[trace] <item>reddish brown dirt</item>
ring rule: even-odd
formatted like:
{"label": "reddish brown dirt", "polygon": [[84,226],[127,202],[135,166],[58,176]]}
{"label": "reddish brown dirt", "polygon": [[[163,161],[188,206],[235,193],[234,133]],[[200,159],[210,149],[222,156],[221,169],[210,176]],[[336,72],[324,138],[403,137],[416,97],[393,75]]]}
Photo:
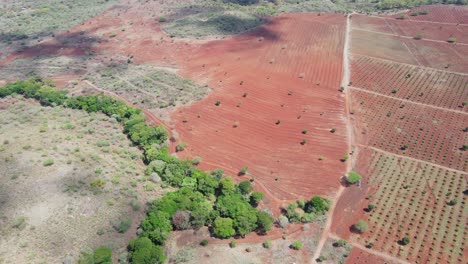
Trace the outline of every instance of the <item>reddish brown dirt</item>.
{"label": "reddish brown dirt", "polygon": [[[280,16],[254,31],[228,40],[208,42],[186,61],[187,66],[183,68],[182,75],[197,80],[206,80],[215,91],[203,100],[181,109],[172,116],[181,141],[188,142],[188,150],[179,154],[184,157],[201,156],[205,162],[204,168],[222,167],[237,173],[244,165],[249,167],[248,176],[253,177],[276,197],[286,200],[315,195],[331,195],[339,185],[339,178],[344,173],[345,165],[338,160],[346,153],[346,135],[344,119],[344,98],[338,91],[340,83],[345,17],[341,15],[294,14]],[[308,140],[305,145],[300,144],[303,139]],[[302,130],[308,130],[307,134],[301,134]],[[336,127],[335,134],[329,131]],[[220,106],[214,105],[219,100]],[[322,155],[325,160],[318,160]]]}
{"label": "reddish brown dirt", "polygon": [[395,262],[386,260],[378,256],[365,251],[358,248],[353,248],[349,256],[346,260],[345,264],[393,264],[397,262]]}
{"label": "reddish brown dirt", "polygon": [[[464,6],[439,5],[431,5],[429,6],[423,6],[412,9],[405,13],[408,19],[416,21],[425,21],[439,23],[466,24],[468,24],[468,7]],[[427,15],[412,16],[409,14],[423,10],[429,11]],[[398,18],[398,15],[393,16]]]}

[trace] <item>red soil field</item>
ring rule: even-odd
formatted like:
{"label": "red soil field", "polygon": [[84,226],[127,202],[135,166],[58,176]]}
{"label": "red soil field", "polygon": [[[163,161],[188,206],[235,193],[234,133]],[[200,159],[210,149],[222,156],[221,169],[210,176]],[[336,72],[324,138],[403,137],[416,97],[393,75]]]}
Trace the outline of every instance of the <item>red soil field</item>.
{"label": "red soil field", "polygon": [[456,110],[462,112],[468,112],[468,107],[463,107],[463,102],[468,102],[468,75],[462,75],[443,71],[404,64],[362,56],[354,55],[351,61],[352,81],[352,86],[360,88],[388,96],[408,100],[415,102]]}
{"label": "red soil field", "polygon": [[[214,91],[204,99],[180,110],[173,114],[173,120],[181,141],[188,142],[188,150],[180,154],[185,157],[199,156],[203,158],[202,166],[206,168],[222,167],[231,173],[236,173],[244,166],[249,166],[248,175],[271,192],[277,198],[287,200],[316,195],[333,195],[339,185],[339,179],[345,171],[345,164],[339,161],[346,153],[346,133],[343,95],[339,91],[342,69],[342,56],[346,20],[343,15],[292,14],[280,16],[254,31],[227,40],[210,42],[204,45],[186,61],[181,74],[186,77],[201,81],[207,80]],[[329,131],[336,127],[335,134]],[[214,105],[216,101],[220,102],[219,106]],[[305,139],[308,143],[300,144]],[[307,130],[306,135],[300,132]]]}
{"label": "red soil field", "polygon": [[456,43],[468,43],[468,25],[463,24],[459,25],[430,23],[428,22],[416,22],[412,20],[404,20],[392,18],[360,15],[353,15],[353,29],[357,29],[373,31],[409,37],[414,38],[417,34],[422,33],[424,40],[436,40],[446,42],[450,37],[454,37],[457,39]]}
{"label": "red soil field", "polygon": [[[172,125],[179,134],[179,139],[188,143],[188,150],[178,154],[184,157],[200,156],[203,160],[201,166],[205,168],[221,167],[231,174],[235,174],[244,166],[249,166],[248,177],[256,177],[256,185],[278,198],[286,200],[320,194],[332,196],[339,185],[339,179],[345,170],[345,164],[339,160],[346,154],[346,136],[344,106],[344,96],[338,92],[340,85],[346,16],[335,14],[293,14],[276,17],[266,24],[248,33],[225,40],[208,42],[179,40],[172,39],[165,35],[151,12],[141,7],[130,7],[116,6],[110,10],[48,40],[11,56],[0,63],[4,64],[18,58],[34,57],[44,55],[44,49],[50,56],[89,56],[92,62],[99,63],[115,56],[126,56],[136,63],[149,63],[164,66],[179,67],[181,75],[201,83],[208,83],[215,91],[203,100],[174,113]],[[222,102],[218,108],[213,104],[218,100]],[[62,75],[57,77],[63,86]],[[337,129],[335,133],[329,132],[333,128]],[[302,140],[308,141],[301,146]],[[282,122],[276,125],[277,119]],[[307,130],[306,135],[300,132]]]}
{"label": "red soil field", "polygon": [[[372,94],[359,90],[351,88],[352,110],[357,123],[361,123],[363,127],[356,133],[357,143],[370,146],[394,153],[415,158],[442,165],[447,167],[464,171],[468,170],[468,153],[459,149],[467,143],[468,137],[463,131],[468,123],[468,114],[436,109],[395,99]],[[405,151],[400,148],[408,143],[408,147]]]}
{"label": "red soil field", "polygon": [[464,73],[468,73],[468,61],[466,57],[468,53],[468,45],[460,45],[447,43],[422,40],[417,40],[409,38],[403,38],[396,36],[361,30],[353,30],[351,34],[352,38],[351,43],[352,53],[367,56],[398,62],[428,67],[455,72]]}
{"label": "red soil field", "polygon": [[[412,9],[405,13],[408,19],[416,21],[424,21],[445,23],[460,24],[468,24],[468,7],[464,6],[439,5],[430,5],[428,6],[423,6]],[[423,10],[429,11],[427,15],[412,16],[409,14]],[[397,17],[400,15],[396,15],[393,17]]]}
{"label": "red soil field", "polygon": [[398,262],[395,262],[386,260],[374,254],[371,254],[365,251],[358,248],[353,248],[350,253],[349,257],[347,258],[345,263],[348,264],[394,264]]}

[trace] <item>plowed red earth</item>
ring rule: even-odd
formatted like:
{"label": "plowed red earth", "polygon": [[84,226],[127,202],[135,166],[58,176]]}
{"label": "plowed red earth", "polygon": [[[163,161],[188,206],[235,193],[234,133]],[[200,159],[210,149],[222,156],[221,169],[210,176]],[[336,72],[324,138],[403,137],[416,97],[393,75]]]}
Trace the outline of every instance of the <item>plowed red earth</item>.
{"label": "plowed red earth", "polygon": [[[342,61],[346,18],[342,15],[332,14],[298,14],[282,15],[248,33],[225,40],[199,43],[168,39],[157,24],[143,17],[136,19],[133,9],[126,11],[115,8],[74,28],[21,53],[13,54],[1,63],[7,63],[17,58],[41,56],[44,50],[58,56],[80,56],[87,52],[96,53],[95,60],[118,54],[132,56],[135,62],[179,67],[181,75],[202,83],[207,82],[215,91],[203,100],[181,109],[172,115],[173,122],[181,141],[187,142],[189,147],[178,155],[186,157],[200,156],[203,160],[201,166],[206,169],[221,167],[231,174],[236,174],[244,166],[249,166],[248,177],[255,177],[257,186],[274,199],[289,200],[318,194],[331,196],[339,185],[339,179],[346,168],[340,160],[346,153],[346,142],[344,106],[344,97],[339,91],[342,69]],[[68,44],[60,44],[62,39],[77,39]],[[333,128],[337,129],[335,133],[329,132]],[[222,104],[215,106],[217,99]],[[125,34],[121,29],[126,27]]]}
{"label": "plowed red earth", "polygon": [[[244,166],[249,166],[248,177],[253,177],[276,197],[285,200],[314,195],[331,195],[339,185],[339,180],[346,167],[339,161],[346,153],[346,140],[344,106],[344,98],[339,91],[342,68],[342,54],[346,21],[343,15],[292,14],[280,16],[254,31],[228,40],[210,42],[202,46],[186,63],[181,75],[197,80],[206,80],[215,91],[203,100],[181,109],[172,116],[181,141],[187,142],[190,150],[182,152],[183,156],[202,156],[204,168],[221,167],[232,173],[236,173]],[[335,134],[329,131],[336,127]],[[219,100],[220,106],[214,105]],[[301,140],[308,140],[304,145]],[[306,135],[301,132],[307,130]]]}

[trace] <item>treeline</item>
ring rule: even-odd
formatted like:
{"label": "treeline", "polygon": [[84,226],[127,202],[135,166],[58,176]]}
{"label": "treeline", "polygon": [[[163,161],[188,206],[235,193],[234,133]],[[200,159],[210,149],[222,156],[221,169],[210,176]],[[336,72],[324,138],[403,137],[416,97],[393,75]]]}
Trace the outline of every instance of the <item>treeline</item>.
{"label": "treeline", "polygon": [[144,162],[148,165],[146,173],[152,176],[159,176],[165,183],[181,189],[166,194],[161,198],[154,201],[148,209],[147,216],[140,224],[139,237],[129,243],[129,262],[134,263],[163,263],[165,258],[162,246],[172,230],[194,228],[208,226],[214,236],[225,238],[236,236],[243,236],[253,231],[266,232],[272,228],[273,222],[272,216],[264,211],[260,211],[255,208],[263,198],[263,193],[254,192],[250,181],[244,181],[237,185],[231,177],[224,177],[222,170],[216,170],[209,173],[195,168],[190,160],[181,160],[170,155],[167,145],[168,134],[162,126],[150,126],[146,124],[144,115],[140,110],[127,105],[121,101],[104,95],[95,95],[68,97],[65,91],[58,90],[40,79],[31,79],[10,84],[0,88],[0,98],[15,94],[20,94],[27,98],[37,99],[42,105],[51,106],[61,106],[74,109],[80,109],[89,112],[101,112],[119,121],[124,127],[124,132],[134,144],[144,151]]}

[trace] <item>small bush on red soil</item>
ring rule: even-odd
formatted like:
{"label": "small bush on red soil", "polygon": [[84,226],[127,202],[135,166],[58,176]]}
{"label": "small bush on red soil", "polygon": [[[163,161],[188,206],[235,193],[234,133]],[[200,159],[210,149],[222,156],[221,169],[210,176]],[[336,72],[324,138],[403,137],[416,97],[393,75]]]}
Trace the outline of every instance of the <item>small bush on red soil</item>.
{"label": "small bush on red soil", "polygon": [[376,206],[372,204],[369,204],[367,208],[366,208],[368,213],[369,212],[370,212],[374,209],[375,209]]}
{"label": "small bush on red soil", "polygon": [[176,151],[178,152],[182,151],[186,148],[187,144],[188,143],[183,142],[179,142],[176,147]]}
{"label": "small bush on red soil", "polygon": [[272,247],[272,243],[271,240],[267,240],[262,244],[264,248],[268,249]]}
{"label": "small bush on red soil", "polygon": [[221,103],[218,99],[215,103],[215,106],[219,106]]}
{"label": "small bush on red soil", "polygon": [[350,171],[346,179],[349,184],[355,184],[362,179],[362,176],[356,172],[352,171]]}
{"label": "small bush on red soil", "polygon": [[404,246],[405,245],[409,244],[410,243],[410,239],[408,237],[404,237],[399,241],[398,242],[399,244]]}
{"label": "small bush on red soil", "polygon": [[300,143],[301,145],[305,145],[307,142],[306,138],[305,140],[304,138]]}
{"label": "small bush on red soil", "polygon": [[162,16],[162,17],[159,18],[159,22],[162,23],[166,22],[168,20],[166,18]]}
{"label": "small bush on red soil", "polygon": [[306,130],[304,130],[300,133],[305,134],[307,134],[308,131]]}
{"label": "small bush on red soil", "polygon": [[345,162],[349,159],[349,155],[344,155],[342,159],[340,160],[343,162]]}
{"label": "small bush on red soil", "polygon": [[336,132],[336,128],[332,128],[330,131],[331,133],[335,133]]}
{"label": "small bush on red soil", "polygon": [[455,200],[449,200],[451,201],[447,202],[447,205],[452,206],[456,205],[457,203],[457,201]]}
{"label": "small bush on red soil", "polygon": [[448,38],[447,42],[452,43],[454,43],[458,40],[454,37],[449,37],[451,38]]}
{"label": "small bush on red soil", "polygon": [[231,248],[235,248],[237,245],[237,241],[236,240],[232,240],[229,244],[230,249]]}
{"label": "small bush on red soil", "polygon": [[302,242],[298,241],[294,241],[290,246],[290,248],[296,250],[300,250],[303,246]]}
{"label": "small bush on red soil", "polygon": [[414,39],[419,40],[423,38],[424,36],[424,34],[422,33],[417,33],[414,38]]}
{"label": "small bush on red soil", "polygon": [[346,240],[340,239],[336,242],[332,244],[334,245],[332,246],[337,247],[345,247],[347,244]]}
{"label": "small bush on red soil", "polygon": [[207,246],[208,244],[208,240],[205,239],[201,241],[200,244],[202,246]]}
{"label": "small bush on red soil", "polygon": [[279,125],[281,122],[281,120],[278,120],[274,123],[277,125]]}
{"label": "small bush on red soil", "polygon": [[245,167],[241,168],[240,172],[239,170],[239,175],[241,175],[241,176],[246,174],[248,170],[248,166],[243,166]]}
{"label": "small bush on red soil", "polygon": [[366,222],[363,220],[359,220],[353,227],[354,230],[360,233],[363,233],[367,231],[368,230],[368,226],[367,222]]}

